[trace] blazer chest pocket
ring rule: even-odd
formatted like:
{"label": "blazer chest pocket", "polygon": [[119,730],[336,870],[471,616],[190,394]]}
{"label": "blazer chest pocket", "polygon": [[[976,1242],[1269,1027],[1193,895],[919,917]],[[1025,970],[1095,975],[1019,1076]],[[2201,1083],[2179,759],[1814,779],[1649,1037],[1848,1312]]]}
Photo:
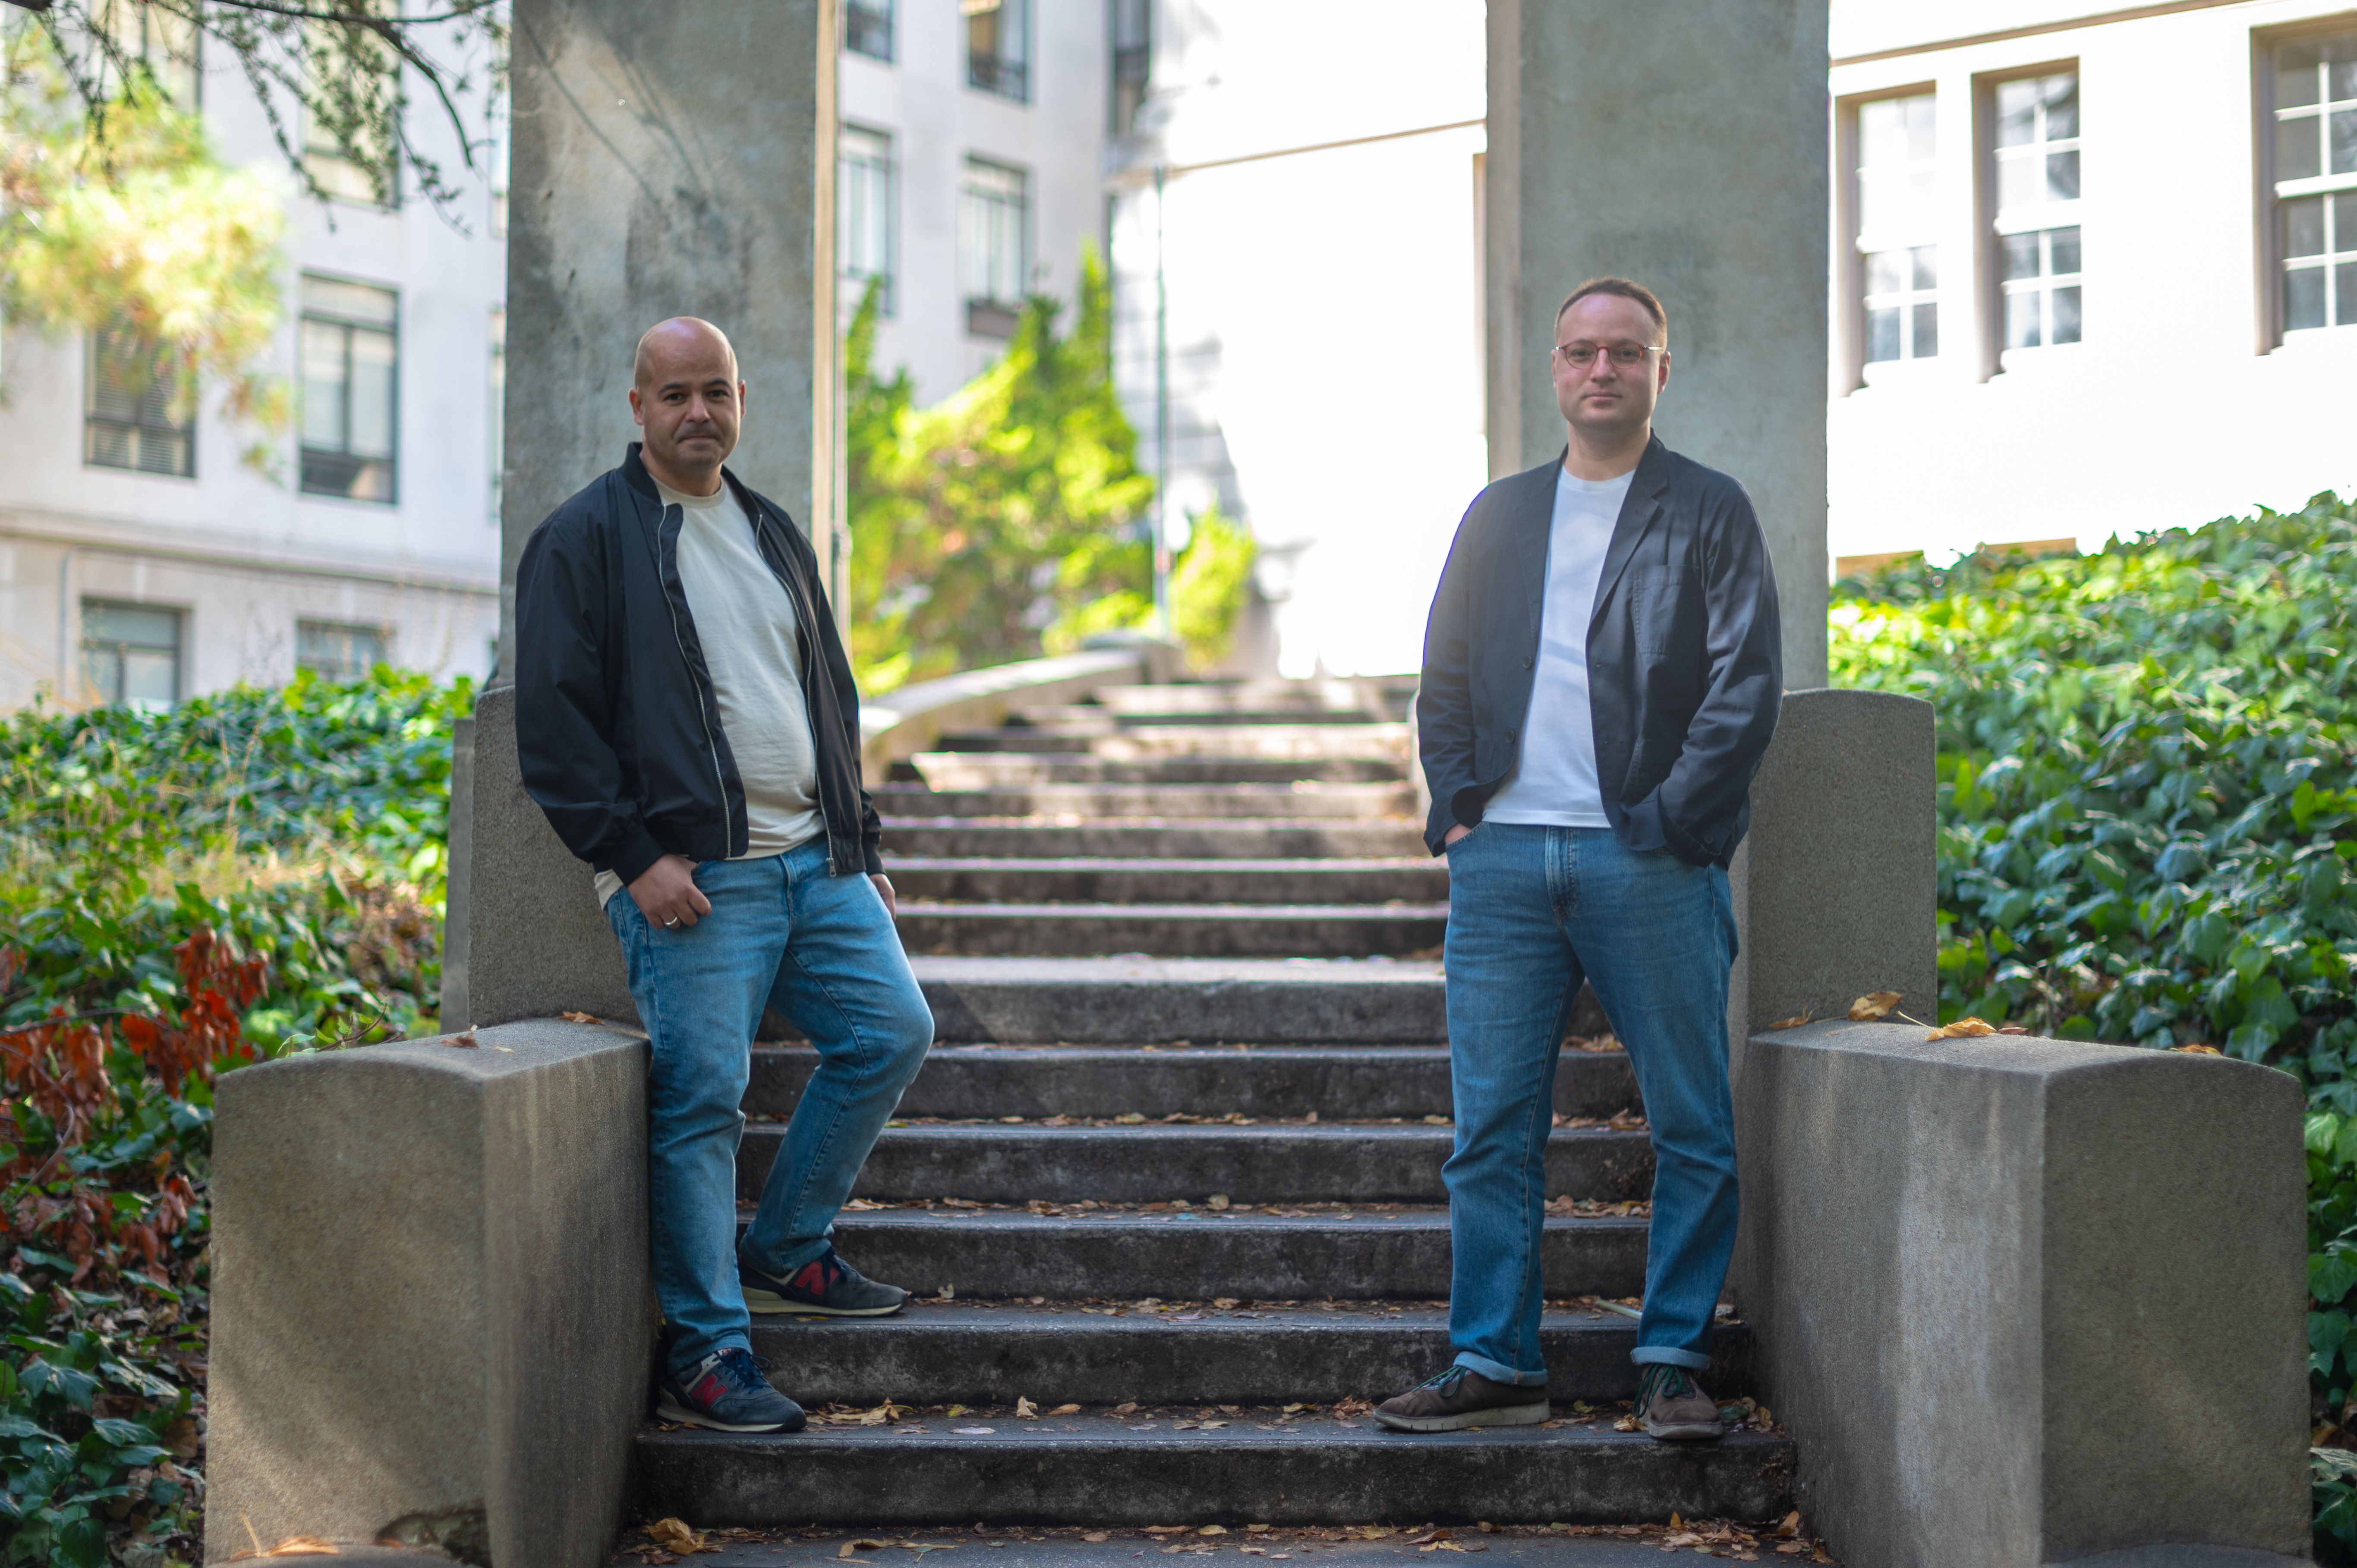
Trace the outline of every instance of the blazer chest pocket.
{"label": "blazer chest pocket", "polygon": [[1651,581],[1640,585],[1628,599],[1635,648],[1650,661],[1664,654],[1698,654],[1706,636],[1706,614],[1698,585],[1683,577]]}

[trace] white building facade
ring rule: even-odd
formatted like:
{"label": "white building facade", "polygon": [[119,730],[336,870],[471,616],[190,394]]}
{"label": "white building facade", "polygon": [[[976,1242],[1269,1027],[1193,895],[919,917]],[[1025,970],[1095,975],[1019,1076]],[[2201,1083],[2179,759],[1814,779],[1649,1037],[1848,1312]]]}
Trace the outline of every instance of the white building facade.
{"label": "white building facade", "polygon": [[294,427],[269,440],[267,474],[240,461],[264,433],[223,418],[209,388],[193,417],[175,424],[163,398],[116,387],[90,335],[53,338],[9,326],[0,355],[0,711],[42,698],[71,708],[116,699],[165,703],[242,682],[283,682],[300,666],[348,680],[379,661],[449,675],[487,673],[498,625],[497,446],[505,242],[488,148],[496,127],[479,65],[475,93],[459,100],[480,174],[468,176],[457,131],[418,107],[413,132],[461,188],[447,217],[415,198],[379,206],[359,170],[321,163],[321,182],[353,193],[327,205],[298,197],[262,109],[233,62],[179,53],[156,64],[198,102],[217,155],[277,182],[285,192],[284,317],[268,368],[292,386],[298,410]]}

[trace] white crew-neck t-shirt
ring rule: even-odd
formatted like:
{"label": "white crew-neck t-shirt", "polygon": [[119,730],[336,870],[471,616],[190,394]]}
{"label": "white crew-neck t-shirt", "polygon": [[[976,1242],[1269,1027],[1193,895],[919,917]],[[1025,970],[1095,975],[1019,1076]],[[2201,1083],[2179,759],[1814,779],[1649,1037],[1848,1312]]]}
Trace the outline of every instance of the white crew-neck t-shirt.
{"label": "white crew-neck t-shirt", "polygon": [[1484,821],[1569,827],[1609,828],[1599,785],[1591,715],[1586,640],[1606,554],[1634,471],[1606,481],[1586,481],[1559,467],[1544,589],[1540,647],[1516,768],[1485,807]]}
{"label": "white crew-neck t-shirt", "polygon": [[[781,854],[818,835],[825,826],[818,804],[814,746],[802,684],[802,664],[794,603],[758,548],[750,518],[726,482],[714,496],[690,496],[656,482],[662,502],[683,508],[675,556],[688,607],[713,683],[720,721],[743,786],[749,825],[746,860]],[[624,886],[609,870],[595,878],[601,905]]]}

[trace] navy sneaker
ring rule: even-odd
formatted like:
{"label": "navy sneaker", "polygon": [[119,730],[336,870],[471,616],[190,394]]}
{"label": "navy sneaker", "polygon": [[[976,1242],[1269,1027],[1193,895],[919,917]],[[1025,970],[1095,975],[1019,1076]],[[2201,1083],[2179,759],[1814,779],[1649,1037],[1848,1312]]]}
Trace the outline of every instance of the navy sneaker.
{"label": "navy sneaker", "polygon": [[661,1382],[657,1418],[725,1432],[746,1433],[799,1432],[807,1424],[803,1409],[769,1384],[761,1370],[769,1364],[742,1347],[730,1347],[707,1356],[685,1376],[666,1376]]}
{"label": "navy sneaker", "polygon": [[781,1279],[739,1259],[740,1285],[748,1312],[763,1314],[802,1314],[837,1316],[878,1316],[895,1314],[904,1307],[910,1294],[905,1289],[867,1280],[831,1249]]}

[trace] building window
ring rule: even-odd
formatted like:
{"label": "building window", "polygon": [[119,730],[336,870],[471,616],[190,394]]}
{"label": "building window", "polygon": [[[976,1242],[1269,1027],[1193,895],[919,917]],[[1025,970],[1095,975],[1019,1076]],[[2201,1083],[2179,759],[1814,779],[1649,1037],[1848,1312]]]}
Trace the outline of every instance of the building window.
{"label": "building window", "polygon": [[967,23],[968,82],[972,87],[1018,102],[1029,101],[1028,43],[1029,0],[959,0]]}
{"label": "building window", "polygon": [[503,307],[490,311],[489,339],[490,350],[487,434],[489,484],[489,520],[494,527],[500,522],[503,482],[506,317]]}
{"label": "building window", "polygon": [[393,292],[361,284],[307,275],[302,279],[301,362],[301,489],[307,493],[387,503],[396,500],[397,300]]}
{"label": "building window", "polygon": [[299,618],[296,638],[296,667],[309,672],[324,682],[347,685],[365,679],[375,666],[388,662],[385,630],[382,628]]}
{"label": "building window", "polygon": [[846,0],[844,9],[845,46],[848,50],[888,63],[894,59],[894,0]]}
{"label": "building window", "polygon": [[1112,135],[1124,138],[1133,134],[1137,115],[1148,91],[1151,76],[1152,0],[1109,0],[1112,12],[1109,27],[1112,42],[1110,128]]}
{"label": "building window", "polygon": [[839,129],[838,244],[840,271],[855,298],[863,292],[871,279],[877,282],[880,314],[894,315],[896,212],[892,137],[887,133],[847,124]]}
{"label": "building window", "polygon": [[124,330],[101,329],[91,333],[86,379],[85,464],[182,478],[194,477],[195,386],[176,356]]}
{"label": "building window", "polygon": [[1021,301],[1028,291],[1029,265],[1028,175],[1021,169],[971,157],[966,161],[960,209],[960,252],[969,332],[986,337],[1011,338]]}
{"label": "building window", "polygon": [[154,84],[178,111],[193,114],[199,107],[200,73],[199,68],[201,36],[190,16],[142,0],[98,0],[88,7],[88,18],[96,46],[91,64],[97,95],[102,99],[119,95],[129,76],[139,75]]}
{"label": "building window", "polygon": [[[401,112],[399,59],[389,43],[362,24],[314,19],[305,23],[304,48],[310,83],[304,112],[304,170],[321,193],[339,199],[391,209],[398,204],[398,117]],[[349,91],[333,103],[318,101],[316,83],[332,81],[350,83]],[[384,0],[350,0],[350,10],[384,9]]]}
{"label": "building window", "polygon": [[1858,107],[1857,229],[1856,239],[1863,284],[1866,362],[1869,364],[1932,358],[1939,352],[1936,130],[1936,97],[1927,93],[1866,102]]}
{"label": "building window", "polygon": [[177,609],[89,599],[81,604],[82,673],[91,695],[102,703],[167,706],[179,699],[182,616]]}
{"label": "building window", "polygon": [[2278,44],[2276,48],[2274,180],[2281,284],[2280,305],[2283,329],[2287,332],[2357,325],[2357,31]]}
{"label": "building window", "polygon": [[2078,209],[2082,194],[2079,83],[2075,71],[2001,81],[1995,85],[1996,245],[2002,305],[2002,345],[2006,353],[2079,342],[2082,335],[2081,231]]}

